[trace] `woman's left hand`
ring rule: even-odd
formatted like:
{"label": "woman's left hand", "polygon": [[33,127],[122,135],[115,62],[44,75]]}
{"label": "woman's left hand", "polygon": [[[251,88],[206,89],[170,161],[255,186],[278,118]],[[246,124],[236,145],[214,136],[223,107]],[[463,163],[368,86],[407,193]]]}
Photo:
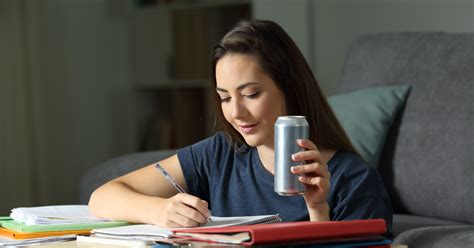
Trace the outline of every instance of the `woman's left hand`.
{"label": "woman's left hand", "polygon": [[307,205],[311,220],[329,220],[329,207],[327,203],[327,198],[330,188],[330,175],[327,164],[323,159],[321,153],[312,141],[305,139],[297,139],[297,144],[306,150],[295,153],[292,157],[293,161],[305,163],[291,168],[291,173],[300,175],[298,180],[305,184],[307,190],[303,195]]}

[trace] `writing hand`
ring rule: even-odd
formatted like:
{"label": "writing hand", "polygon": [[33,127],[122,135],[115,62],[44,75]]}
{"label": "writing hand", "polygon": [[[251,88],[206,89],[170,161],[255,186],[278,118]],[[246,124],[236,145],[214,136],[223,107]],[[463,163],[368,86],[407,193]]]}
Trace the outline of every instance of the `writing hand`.
{"label": "writing hand", "polygon": [[153,223],[161,227],[171,227],[175,228],[186,227],[193,227],[198,226],[202,224],[207,223],[210,213],[207,202],[195,196],[184,193],[179,193],[169,198],[165,199],[161,206],[161,210],[156,216],[156,221],[153,221]]}

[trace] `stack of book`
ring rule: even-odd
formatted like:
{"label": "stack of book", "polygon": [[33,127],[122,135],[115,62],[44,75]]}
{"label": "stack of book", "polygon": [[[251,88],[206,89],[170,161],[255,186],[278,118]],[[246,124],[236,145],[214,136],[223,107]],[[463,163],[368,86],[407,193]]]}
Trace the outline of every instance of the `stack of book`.
{"label": "stack of book", "polygon": [[83,242],[107,244],[119,244],[125,240],[135,247],[143,247],[155,243],[166,243],[178,246],[206,242],[234,245],[279,245],[312,244],[311,247],[378,247],[390,247],[391,241],[384,236],[387,230],[384,219],[313,222],[309,221],[291,222],[282,222],[278,215],[269,215],[267,216],[212,217],[210,222],[199,227],[189,228],[163,228],[146,224],[93,230],[94,235],[88,236],[78,236],[78,242]]}
{"label": "stack of book", "polygon": [[283,222],[278,214],[270,215],[253,216],[221,217],[211,216],[210,221],[202,226],[194,228],[162,228],[152,225],[145,224],[137,225],[129,225],[125,222],[110,221],[94,217],[90,214],[87,205],[64,205],[27,208],[19,208],[13,209],[11,215],[7,217],[0,217],[0,246],[20,246],[74,240],[81,242],[126,245],[136,247],[148,247],[157,243],[165,243],[174,245],[189,244],[194,244],[198,242],[212,242],[226,244],[251,245],[277,244],[284,245],[304,243],[317,245],[312,247],[389,247],[391,242],[385,238],[386,224],[383,219],[340,221],[314,222],[307,221],[295,222]]}
{"label": "stack of book", "polygon": [[[159,243],[164,243],[179,246],[183,244],[195,243],[192,238],[186,237],[182,238],[174,237],[173,232],[174,228],[164,228],[148,224],[139,224],[135,225],[109,228],[99,228],[93,230],[93,235],[87,236],[79,235],[76,241],[81,242],[107,244],[127,244],[134,247],[144,247]],[[271,215],[244,216],[228,217],[221,217],[211,216],[209,222],[199,227],[201,228],[221,228],[233,226],[252,225],[267,223],[274,223],[281,222],[281,217],[277,214]]]}
{"label": "stack of book", "polygon": [[10,216],[0,217],[0,246],[15,246],[64,241],[76,239],[76,235],[89,235],[93,229],[98,228],[114,227],[128,225],[127,222],[110,221],[92,216],[89,211],[87,205],[61,205],[59,206],[49,206],[18,208],[12,209]]}

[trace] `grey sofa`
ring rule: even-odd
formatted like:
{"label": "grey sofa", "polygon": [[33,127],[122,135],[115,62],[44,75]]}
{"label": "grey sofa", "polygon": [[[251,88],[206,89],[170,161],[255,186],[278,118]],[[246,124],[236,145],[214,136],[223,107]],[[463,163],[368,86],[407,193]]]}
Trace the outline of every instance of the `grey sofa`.
{"label": "grey sofa", "polygon": [[[347,55],[340,87],[341,93],[374,86],[408,84],[413,86],[403,110],[399,113],[388,134],[378,168],[390,195],[395,212],[393,228],[395,243],[406,244],[410,247],[474,247],[474,86],[474,34],[431,32],[415,32],[411,33],[388,33],[364,35],[355,40]],[[174,151],[158,151],[132,154],[113,159],[95,167],[84,176],[80,188],[80,202],[86,204],[92,191],[104,182],[149,163],[170,155]]]}
{"label": "grey sofa", "polygon": [[390,195],[395,214],[393,228],[396,243],[409,244],[409,247],[474,247],[474,177],[474,34],[435,32],[414,32],[410,33],[388,33],[364,35],[353,42],[347,56],[340,85],[340,92],[348,92],[358,89],[385,85],[408,84],[412,86],[410,94],[403,109],[390,129],[378,167]]}

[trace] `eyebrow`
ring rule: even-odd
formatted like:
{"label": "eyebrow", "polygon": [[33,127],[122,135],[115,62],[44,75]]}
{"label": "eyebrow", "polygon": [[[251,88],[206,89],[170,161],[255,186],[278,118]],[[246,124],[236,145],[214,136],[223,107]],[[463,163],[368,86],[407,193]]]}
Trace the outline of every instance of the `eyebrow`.
{"label": "eyebrow", "polygon": [[[249,82],[242,84],[237,87],[237,90],[241,91],[243,89],[247,87],[252,85],[259,84],[258,82]],[[216,91],[227,92],[229,91],[227,90],[222,88],[216,87]]]}

